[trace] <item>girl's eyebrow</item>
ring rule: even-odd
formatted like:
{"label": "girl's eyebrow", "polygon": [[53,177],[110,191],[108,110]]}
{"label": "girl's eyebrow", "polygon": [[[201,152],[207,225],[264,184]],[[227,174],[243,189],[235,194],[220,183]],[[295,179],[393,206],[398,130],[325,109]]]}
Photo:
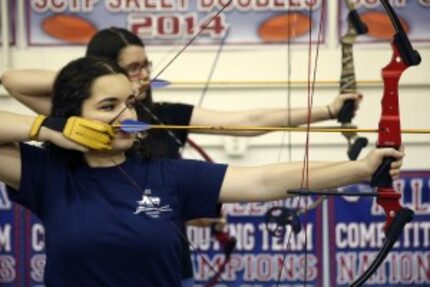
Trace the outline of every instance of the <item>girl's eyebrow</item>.
{"label": "girl's eyebrow", "polygon": [[131,62],[124,66],[129,66],[139,64],[144,64],[142,65],[149,64],[150,60],[149,62],[148,58],[147,58],[142,61],[138,61],[138,60]]}
{"label": "girl's eyebrow", "polygon": [[105,98],[99,101],[98,104],[99,104],[107,102],[111,103],[109,102],[114,102],[118,100],[117,98],[113,97],[108,97],[110,98]]}

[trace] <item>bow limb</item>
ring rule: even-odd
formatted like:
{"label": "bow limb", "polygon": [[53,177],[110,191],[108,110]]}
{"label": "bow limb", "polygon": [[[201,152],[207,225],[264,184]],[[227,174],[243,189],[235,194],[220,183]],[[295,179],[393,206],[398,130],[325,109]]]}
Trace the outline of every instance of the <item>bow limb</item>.
{"label": "bow limb", "polygon": [[[341,38],[342,60],[342,68],[340,82],[340,94],[352,93],[357,94],[357,88],[354,63],[353,51],[353,47],[357,37],[365,34],[368,32],[368,28],[362,21],[351,0],[345,0],[345,4],[348,8],[349,12],[347,17],[348,21],[347,33]],[[342,132],[343,136],[346,138],[348,145],[348,149],[347,153],[350,160],[356,160],[358,157],[361,151],[368,143],[367,137],[358,137],[357,132]],[[339,113],[337,118],[340,123],[342,128],[346,128],[355,127],[352,123],[352,119],[354,115],[354,111],[355,101],[351,99],[345,101]]]}
{"label": "bow limb", "polygon": [[[395,29],[395,33],[391,44],[393,52],[390,63],[382,69],[382,74],[384,85],[384,91],[381,103],[382,108],[381,117],[379,122],[378,143],[378,147],[391,147],[399,149],[402,143],[400,125],[399,102],[399,93],[398,91],[400,78],[405,70],[412,66],[420,65],[421,59],[419,53],[414,49],[395,12],[387,0],[380,0]],[[375,259],[365,272],[352,283],[351,286],[362,286],[376,271],[390,251],[402,233],[405,225],[413,219],[414,211],[401,205],[401,194],[394,189],[389,172],[390,167],[394,159],[390,158],[385,158],[382,164],[375,173],[372,179],[371,184],[376,187],[377,193],[377,204],[383,208],[386,216],[385,227],[386,241]]]}
{"label": "bow limb", "polygon": [[[218,224],[214,222],[211,226],[211,234],[219,243],[223,250],[224,255],[224,259],[218,267],[218,269],[209,280],[205,285],[205,287],[211,287],[215,285],[221,279],[222,281],[222,273],[224,272],[226,265],[230,262],[230,257],[236,245],[236,238],[232,236],[227,232],[222,229],[218,229]],[[202,106],[205,97],[209,88],[211,82],[219,60],[224,47],[225,41],[228,35],[228,30],[224,36],[220,43],[212,64],[204,87],[201,94],[196,107],[199,108]],[[187,140],[187,144],[199,153],[199,154],[205,161],[213,163],[215,162],[207,153],[204,149],[195,142],[189,138]],[[217,204],[217,212],[216,216],[223,219],[222,204]]]}
{"label": "bow limb", "polygon": [[[215,229],[213,225],[212,229],[212,233],[215,238],[220,244],[223,247],[225,258],[217,270],[203,257],[200,258],[203,258],[214,273],[214,276],[209,281],[206,286],[212,286],[219,281],[225,282],[221,276],[224,271],[225,267],[228,263],[230,259],[230,256],[236,244],[236,239],[230,236],[227,232],[221,231],[214,232]],[[156,75],[149,83],[148,88],[154,82],[158,80],[161,75],[179,56],[188,47],[193,43],[204,30],[206,26],[210,25],[232,2],[234,0],[229,0],[225,5],[214,14],[214,16],[209,19],[204,27],[202,27],[194,37],[188,41]],[[214,71],[217,64],[228,33],[228,31],[224,36],[216,55],[208,76],[205,87],[203,89],[197,107],[201,106],[209,86]],[[214,162],[212,158],[206,153],[202,147],[188,137],[186,143],[202,157],[206,162]],[[138,102],[146,113],[157,123],[163,125],[163,121],[148,108],[139,101]],[[172,130],[166,128],[166,131],[169,135],[177,143],[179,147],[182,147],[184,143],[178,138]],[[218,212],[217,216],[222,217],[222,205],[218,204]],[[181,234],[182,238],[187,241],[189,245],[195,247],[187,238],[185,234]],[[181,156],[183,150],[181,150]]]}

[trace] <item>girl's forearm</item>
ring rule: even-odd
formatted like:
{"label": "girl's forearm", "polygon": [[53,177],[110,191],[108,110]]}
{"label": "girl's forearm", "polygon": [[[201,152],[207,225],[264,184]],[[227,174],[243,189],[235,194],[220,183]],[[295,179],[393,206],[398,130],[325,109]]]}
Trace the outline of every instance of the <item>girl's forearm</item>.
{"label": "girl's forearm", "polygon": [[30,139],[30,131],[35,118],[34,116],[29,116],[16,114],[2,111],[0,114],[0,144],[4,144],[17,142],[26,141]]}

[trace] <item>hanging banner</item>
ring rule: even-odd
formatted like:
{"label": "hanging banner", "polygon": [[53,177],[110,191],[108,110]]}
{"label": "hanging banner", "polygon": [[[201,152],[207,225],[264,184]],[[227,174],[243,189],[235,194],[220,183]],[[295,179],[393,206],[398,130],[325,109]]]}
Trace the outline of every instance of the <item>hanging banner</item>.
{"label": "hanging banner", "polygon": [[[8,9],[7,13],[8,17],[8,25],[9,41],[9,45],[13,46],[14,45],[16,44],[16,1],[10,0],[1,0],[4,1],[8,1],[8,5],[7,3]],[[4,45],[3,44],[3,32],[0,24],[0,46]],[[2,15],[2,6],[0,6],[0,15]]]}
{"label": "hanging banner", "polygon": [[[398,15],[403,27],[411,41],[417,43],[430,43],[430,34],[427,32],[430,25],[430,1],[426,0],[418,0],[416,1],[390,1],[391,4],[397,15]],[[357,38],[356,43],[373,43],[390,42],[395,32],[392,24],[385,10],[379,1],[368,0],[366,1],[351,1],[356,8],[363,22],[367,25],[369,29],[368,33]],[[345,34],[348,26],[347,17],[349,12],[344,0],[338,0],[339,14],[338,25],[339,40]]]}
{"label": "hanging banner", "polygon": [[23,262],[24,240],[24,235],[22,225],[23,221],[22,214],[23,209],[18,206],[11,203],[7,196],[4,184],[0,182],[0,286],[8,287],[21,286],[26,286],[24,283],[24,277],[25,271]]}
{"label": "hanging banner", "polygon": [[[218,281],[221,286],[235,286],[239,287],[260,286],[305,286],[322,286],[323,273],[321,273],[323,261],[322,256],[322,209],[320,205],[313,209],[309,209],[298,224],[300,230],[293,231],[290,225],[286,226],[286,232],[281,236],[274,236],[268,230],[274,230],[265,224],[266,212],[274,206],[285,207],[294,213],[301,206],[299,213],[313,205],[315,201],[310,198],[300,200],[300,198],[291,199],[272,203],[228,204],[225,210],[228,215],[228,223],[226,232],[237,241],[236,245],[224,270],[220,275]],[[215,271],[219,271],[225,259],[225,255],[219,243],[212,235],[209,228],[189,227],[187,234],[195,249],[192,253],[192,259],[194,270],[195,287],[204,287],[215,276]]]}
{"label": "hanging banner", "polygon": [[295,1],[275,0],[234,0],[221,13],[217,13],[227,4],[229,0],[165,0],[161,1],[149,0],[136,1],[120,0],[33,0],[26,3],[28,44],[38,46],[63,45],[85,45],[97,31],[114,26],[128,29],[140,37],[146,45],[161,45],[184,44],[193,37],[203,28],[201,35],[196,39],[195,44],[216,45],[224,38],[227,45],[232,44],[238,45],[242,44],[251,45],[293,43],[306,44],[310,42],[325,42],[326,18],[327,8],[324,0],[299,0]]}
{"label": "hanging banner", "polygon": [[[330,221],[331,259],[331,286],[349,286],[351,282],[365,271],[381,248],[385,238],[384,231],[385,215],[382,208],[376,204],[374,198],[352,197],[338,197],[330,200]],[[412,209],[416,213],[413,221],[407,224],[404,230],[402,238],[396,243],[384,262],[373,276],[366,282],[366,286],[430,286],[430,172],[424,172],[403,172],[400,179],[395,182],[395,189],[402,194],[402,206]],[[367,185],[356,185],[344,189],[350,191],[374,191]]]}

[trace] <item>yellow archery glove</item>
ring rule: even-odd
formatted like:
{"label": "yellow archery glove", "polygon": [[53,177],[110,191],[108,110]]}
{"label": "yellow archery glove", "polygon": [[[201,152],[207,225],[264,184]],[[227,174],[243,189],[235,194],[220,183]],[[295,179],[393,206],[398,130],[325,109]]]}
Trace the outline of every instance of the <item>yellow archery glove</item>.
{"label": "yellow archery glove", "polygon": [[67,121],[65,126],[63,130],[63,134],[69,139],[75,142],[94,150],[110,150],[111,148],[110,144],[111,140],[114,136],[114,132],[112,126],[101,122],[88,120],[84,118],[80,117],[70,117]]}
{"label": "yellow archery glove", "polygon": [[110,150],[111,148],[110,142],[114,136],[114,132],[112,126],[108,124],[75,116],[69,118],[51,117],[43,118],[43,116],[38,116],[35,121],[31,129],[30,136],[31,139],[35,139],[37,136],[42,125],[43,126],[56,131],[62,132],[65,137],[83,146],[96,150]]}

